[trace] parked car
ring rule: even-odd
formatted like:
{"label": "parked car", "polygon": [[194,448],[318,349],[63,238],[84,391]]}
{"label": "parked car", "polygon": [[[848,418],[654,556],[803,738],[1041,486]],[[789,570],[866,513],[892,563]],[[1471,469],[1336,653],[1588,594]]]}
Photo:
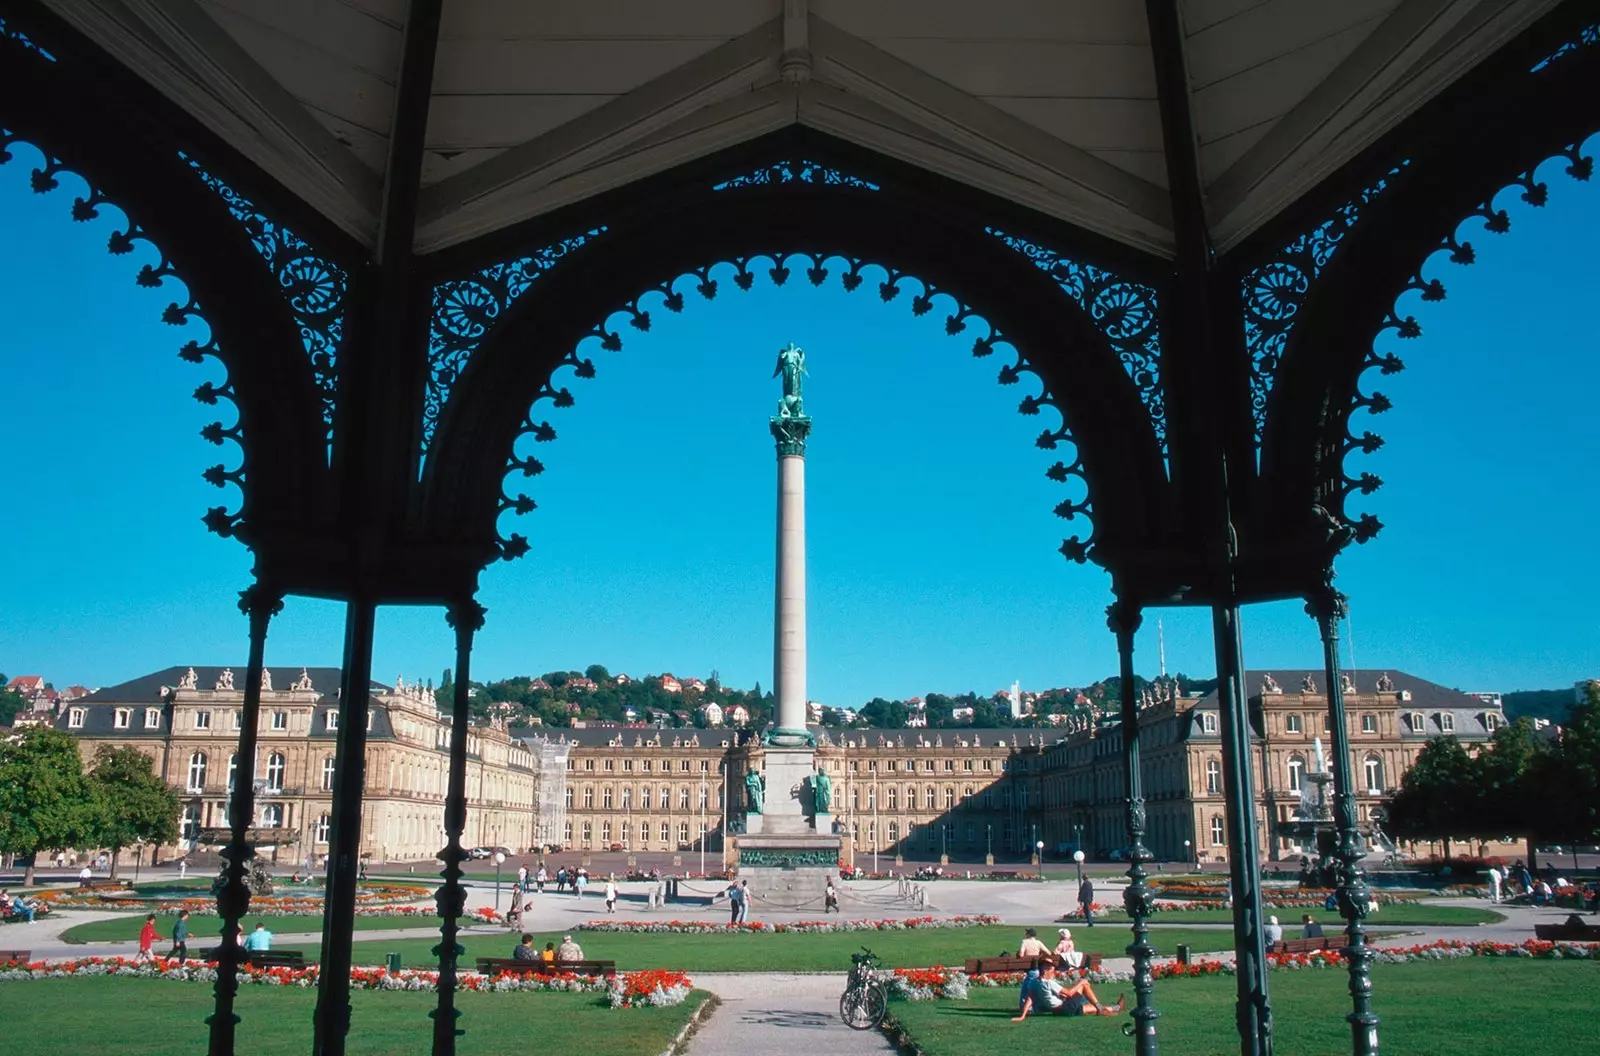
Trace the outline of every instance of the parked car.
{"label": "parked car", "polygon": [[469,854],[472,859],[478,860],[490,858],[494,852],[490,848],[482,847],[475,847],[470,849]]}

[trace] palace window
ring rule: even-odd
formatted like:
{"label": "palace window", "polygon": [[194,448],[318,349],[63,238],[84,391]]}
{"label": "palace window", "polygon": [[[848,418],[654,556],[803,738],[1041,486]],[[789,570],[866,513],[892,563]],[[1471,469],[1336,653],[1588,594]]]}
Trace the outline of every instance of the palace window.
{"label": "palace window", "polygon": [[963,760],[963,764],[962,768],[964,772],[973,772],[973,760],[967,759]]}
{"label": "palace window", "polygon": [[1219,761],[1213,759],[1206,762],[1206,790],[1208,794],[1221,794],[1221,770]]}
{"label": "palace window", "polygon": [[1287,764],[1288,780],[1288,787],[1290,791],[1302,791],[1305,769],[1305,760],[1298,756],[1294,756],[1289,759]]}
{"label": "palace window", "polygon": [[1369,792],[1378,793],[1383,791],[1383,769],[1381,759],[1374,756],[1368,756],[1364,762],[1364,773],[1366,781],[1366,787]]}
{"label": "palace window", "polygon": [[689,842],[690,830],[687,822],[680,822],[678,826],[678,842],[681,844],[686,844]]}
{"label": "palace window", "polygon": [[144,725],[146,729],[158,729],[160,726],[160,710],[156,708],[147,708],[145,712]]}
{"label": "palace window", "polygon": [[952,786],[946,786],[944,796],[944,808],[951,811],[955,806],[955,788]]}
{"label": "palace window", "polygon": [[943,762],[943,769],[947,772],[954,772],[954,759],[945,759]]}
{"label": "palace window", "polygon": [[583,844],[586,848],[592,844],[593,836],[593,829],[592,822],[584,821],[582,825],[582,836]]}
{"label": "palace window", "polygon": [[888,843],[892,845],[899,842],[899,826],[897,821],[890,820],[887,826],[887,837]]}
{"label": "palace window", "polygon": [[1484,722],[1486,730],[1491,733],[1495,732],[1501,725],[1500,717],[1495,713],[1489,712],[1484,714]]}
{"label": "palace window", "polygon": [[886,789],[887,795],[887,809],[892,810],[898,809],[898,789],[894,786],[890,786]]}
{"label": "palace window", "polygon": [[567,786],[565,789],[565,807],[569,810],[573,809],[575,798],[573,786]]}
{"label": "palace window", "polygon": [[238,764],[238,757],[237,753],[231,753],[229,759],[227,786],[227,791],[232,792],[235,787]]}
{"label": "palace window", "polygon": [[1361,732],[1367,734],[1373,734],[1377,733],[1377,723],[1375,714],[1362,714],[1360,719],[1361,727]]}
{"label": "palace window", "polygon": [[314,842],[320,845],[328,844],[331,828],[330,815],[322,814],[317,819],[314,829]]}
{"label": "palace window", "polygon": [[930,785],[925,787],[924,796],[924,807],[927,811],[936,809],[936,791],[934,786]]}
{"label": "palace window", "polygon": [[691,795],[689,787],[683,785],[679,790],[679,809],[686,811],[690,809],[691,803]]}
{"label": "palace window", "polygon": [[867,808],[869,811],[877,809],[876,793],[876,789],[874,785],[867,788]]}
{"label": "palace window", "polygon": [[131,709],[123,708],[117,708],[114,712],[114,729],[128,729],[130,724]]}
{"label": "palace window", "polygon": [[183,840],[193,841],[198,839],[200,824],[200,806],[195,804],[185,806],[182,810],[180,836]]}
{"label": "palace window", "polygon": [[887,770],[892,773],[897,772],[898,770],[898,760],[892,759],[887,761]]}
{"label": "palace window", "polygon": [[849,770],[853,772],[859,772],[859,760],[850,760],[849,764]]}
{"label": "palace window", "polygon": [[1440,729],[1447,732],[1454,731],[1455,727],[1454,716],[1449,713],[1440,713],[1439,717],[1440,725]]}
{"label": "palace window", "polygon": [[321,769],[321,790],[326,791],[331,791],[333,787],[335,770],[335,758],[331,756],[323,758]]}
{"label": "palace window", "polygon": [[690,772],[690,759],[682,759],[680,762],[680,772]]}
{"label": "palace window", "polygon": [[68,729],[77,729],[82,728],[84,724],[85,710],[81,708],[70,708],[68,714]]}
{"label": "palace window", "polygon": [[648,849],[649,833],[649,824],[646,820],[639,823],[639,837],[641,849]]}
{"label": "palace window", "polygon": [[702,783],[700,787],[699,808],[703,812],[710,808],[710,790],[708,785]]}
{"label": "palace window", "polygon": [[585,787],[583,791],[583,805],[584,809],[592,809],[594,805],[594,789],[591,787]]}
{"label": "palace window", "polygon": [[231,726],[234,731],[239,731],[242,727],[242,709],[234,709],[231,713],[232,721]]}
{"label": "palace window", "polygon": [[1204,733],[1212,734],[1216,733],[1218,729],[1217,716],[1215,713],[1207,712],[1202,715],[1202,729]]}
{"label": "palace window", "polygon": [[931,759],[924,760],[924,772],[931,772],[935,770],[935,761]]}
{"label": "palace window", "polygon": [[188,775],[187,790],[191,792],[204,792],[207,768],[207,757],[204,752],[196,751],[190,757],[188,767]]}
{"label": "palace window", "polygon": [[339,727],[337,710],[330,709],[325,714],[325,731],[337,731]]}
{"label": "palace window", "polygon": [[1225,828],[1223,818],[1219,815],[1214,815],[1211,819],[1211,844],[1214,846],[1225,846]]}
{"label": "palace window", "polygon": [[670,844],[671,840],[670,829],[670,824],[663,821],[660,825],[660,840],[664,847]]}
{"label": "palace window", "polygon": [[634,761],[631,759],[625,759],[623,762],[623,768],[624,772],[632,772],[634,768]]}
{"label": "palace window", "polygon": [[[602,792],[602,803],[603,809],[612,809],[614,804],[614,796],[612,787],[608,785],[603,787]],[[609,841],[609,834],[607,834],[607,838]]]}
{"label": "palace window", "polygon": [[640,809],[647,810],[651,808],[651,787],[643,784],[640,788]]}
{"label": "palace window", "polygon": [[603,770],[608,771],[614,771],[615,767],[615,760],[608,758],[603,760]]}
{"label": "palace window", "polygon": [[585,758],[583,769],[586,771],[591,772],[595,770],[594,764],[595,760],[591,758]]}
{"label": "palace window", "polygon": [[573,841],[574,825],[570,819],[564,822],[563,839],[563,844],[570,847]]}
{"label": "palace window", "polygon": [[262,807],[261,816],[261,826],[265,828],[278,828],[283,826],[284,808],[279,804],[268,804]]}
{"label": "palace window", "polygon": [[982,795],[982,807],[986,810],[993,810],[993,794],[992,789],[985,789]]}
{"label": "palace window", "polygon": [[207,730],[211,728],[211,712],[208,710],[197,710],[194,714],[194,728],[197,730]]}
{"label": "palace window", "polygon": [[612,842],[613,836],[613,826],[611,821],[607,820],[602,822],[601,829],[601,835],[602,843],[608,845]]}
{"label": "palace window", "polygon": [[653,760],[647,758],[642,761],[642,768],[645,773],[653,773]]}
{"label": "palace window", "polygon": [[282,792],[286,765],[285,757],[279,753],[272,753],[269,757],[266,770],[267,792]]}
{"label": "palace window", "polygon": [[670,787],[663,784],[660,788],[660,793],[659,802],[662,810],[667,810],[671,808],[671,802]]}
{"label": "palace window", "polygon": [[1425,728],[1425,721],[1424,716],[1420,713],[1411,713],[1409,717],[1409,726],[1413,733],[1417,733],[1422,732]]}
{"label": "palace window", "polygon": [[1289,733],[1303,733],[1303,720],[1301,715],[1296,713],[1292,713],[1285,716],[1285,730]]}
{"label": "palace window", "polygon": [[631,786],[624,786],[621,790],[621,806],[623,810],[628,811],[632,810],[632,790]]}
{"label": "palace window", "polygon": [[271,720],[271,729],[275,731],[282,731],[287,730],[288,724],[288,713],[285,711],[277,710],[272,713]]}

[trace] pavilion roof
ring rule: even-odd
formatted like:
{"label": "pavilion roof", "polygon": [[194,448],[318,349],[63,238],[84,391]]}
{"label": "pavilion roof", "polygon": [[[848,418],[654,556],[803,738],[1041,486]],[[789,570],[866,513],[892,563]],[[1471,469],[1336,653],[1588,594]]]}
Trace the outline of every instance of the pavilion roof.
{"label": "pavilion roof", "polygon": [[[790,125],[803,125],[1159,254],[1171,253],[1173,235],[1146,6],[1131,0],[678,0],[444,0],[426,136],[417,248],[425,252],[469,240]],[[1214,241],[1225,248],[1280,211],[1551,8],[1551,0],[1184,0],[1180,6],[1199,163]],[[202,121],[296,194],[360,239],[374,242],[402,45],[406,0],[90,0],[44,0],[100,47]]]}

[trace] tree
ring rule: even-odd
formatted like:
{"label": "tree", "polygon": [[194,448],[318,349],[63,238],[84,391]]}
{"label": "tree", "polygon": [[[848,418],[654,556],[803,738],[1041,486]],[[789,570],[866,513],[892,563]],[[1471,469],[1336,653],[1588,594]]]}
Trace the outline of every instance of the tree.
{"label": "tree", "polygon": [[[9,726],[13,723],[16,715],[27,710],[27,703],[20,693],[6,688],[0,688],[0,727]],[[0,674],[0,686],[4,686],[7,681],[4,674]]]}
{"label": "tree", "polygon": [[1600,683],[1590,682],[1582,700],[1573,706],[1570,721],[1562,727],[1558,740],[1533,759],[1528,780],[1529,801],[1538,805],[1539,835],[1548,841],[1569,844],[1592,844],[1600,840]]}
{"label": "tree", "polygon": [[585,670],[584,676],[598,684],[602,684],[611,681],[611,674],[606,666],[597,663],[589,665]]}
{"label": "tree", "polygon": [[1450,839],[1472,827],[1471,812],[1478,793],[1477,769],[1471,756],[1454,736],[1438,736],[1430,739],[1424,746],[1412,767],[1406,771],[1399,789],[1387,805],[1391,836],[1413,840],[1443,840],[1448,857]]}
{"label": "tree", "polygon": [[64,731],[41,725],[25,727],[0,741],[0,852],[27,858],[23,885],[34,885],[34,855],[43,852],[93,845],[98,809],[95,792],[83,774],[83,763],[76,738]]}
{"label": "tree", "polygon": [[132,747],[101,747],[89,776],[89,784],[96,800],[94,837],[89,843],[110,849],[114,877],[119,850],[129,846],[147,843],[158,845],[175,842],[178,835],[179,801],[172,789],[154,773],[152,759]]}

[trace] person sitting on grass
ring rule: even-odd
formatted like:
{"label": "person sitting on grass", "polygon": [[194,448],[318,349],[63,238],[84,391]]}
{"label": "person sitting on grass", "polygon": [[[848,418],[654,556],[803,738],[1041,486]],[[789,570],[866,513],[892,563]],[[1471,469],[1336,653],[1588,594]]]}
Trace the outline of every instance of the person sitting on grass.
{"label": "person sitting on grass", "polygon": [[540,959],[538,954],[533,945],[533,936],[529,933],[522,933],[520,942],[514,949],[512,953],[512,959],[516,961],[535,961]]}
{"label": "person sitting on grass", "polygon": [[1012,1022],[1023,1022],[1031,1012],[1072,1017],[1086,1015],[1118,1016],[1126,1009],[1125,995],[1119,995],[1117,1006],[1107,1006],[1100,1001],[1087,980],[1066,986],[1057,978],[1057,971],[1053,964],[1047,964],[1040,970],[1040,978],[1033,985],[1031,993],[1025,994],[1020,1014]]}

